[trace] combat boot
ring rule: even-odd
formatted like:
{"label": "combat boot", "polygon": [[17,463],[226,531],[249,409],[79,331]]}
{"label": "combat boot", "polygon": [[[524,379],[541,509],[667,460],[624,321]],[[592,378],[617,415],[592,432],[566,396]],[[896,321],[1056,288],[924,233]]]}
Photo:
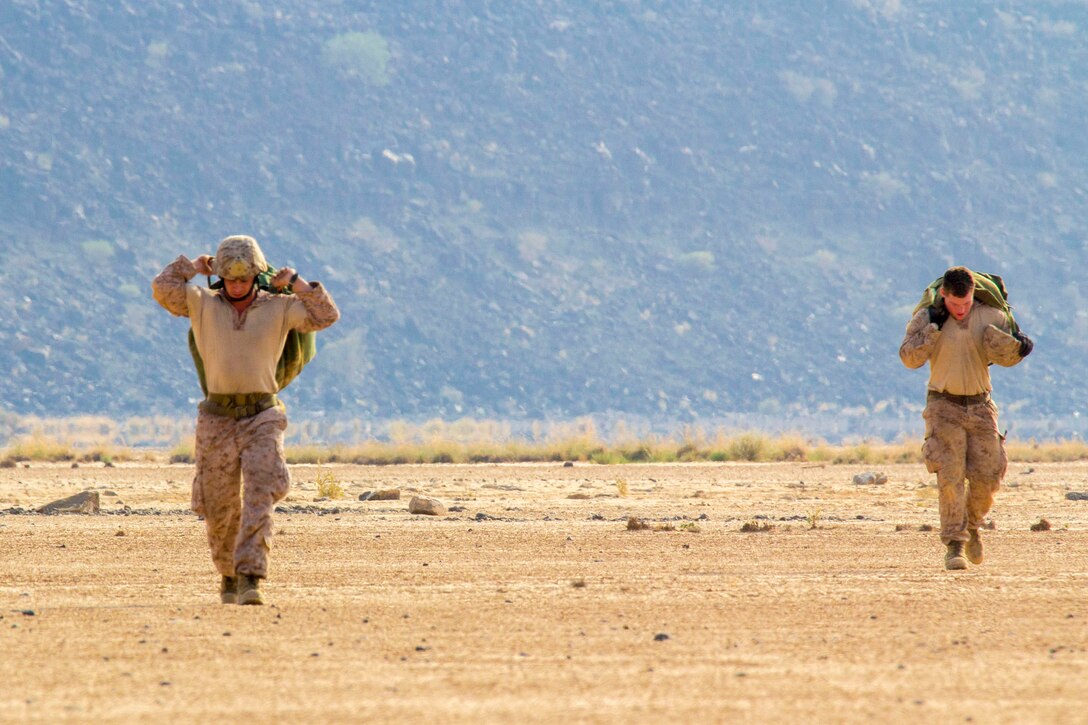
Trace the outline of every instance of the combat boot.
{"label": "combat boot", "polygon": [[220,595],[221,603],[226,604],[235,604],[237,600],[237,581],[235,577],[229,576],[221,576]]}
{"label": "combat boot", "polygon": [[968,568],[968,563],[963,553],[964,549],[964,542],[958,541],[952,541],[947,546],[945,558],[945,568],[948,570],[962,570]]}
{"label": "combat boot", "polygon": [[973,564],[982,564],[984,557],[983,546],[978,529],[967,529],[970,537],[966,544],[965,551],[967,559]]}
{"label": "combat boot", "polygon": [[259,587],[260,578],[245,574],[238,575],[238,586],[237,603],[240,605],[263,605],[263,601]]}

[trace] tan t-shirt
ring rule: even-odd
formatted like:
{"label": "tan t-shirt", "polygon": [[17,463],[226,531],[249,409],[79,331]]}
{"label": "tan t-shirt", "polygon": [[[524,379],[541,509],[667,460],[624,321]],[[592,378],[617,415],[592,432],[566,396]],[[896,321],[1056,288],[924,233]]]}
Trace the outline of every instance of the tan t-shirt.
{"label": "tan t-shirt", "polygon": [[306,308],[297,296],[273,295],[262,291],[244,313],[239,315],[230,303],[218,294],[201,286],[187,285],[186,290],[187,305],[195,339],[203,361],[209,393],[221,394],[258,393],[277,393],[278,389],[275,379],[276,368],[289,330],[302,326],[308,319]]}
{"label": "tan t-shirt", "polygon": [[950,316],[941,329],[929,357],[930,367],[928,389],[958,395],[975,395],[990,391],[992,387],[988,364],[993,361],[985,341],[988,327],[992,325],[1007,333],[1009,328],[1005,315],[995,308],[975,302],[965,320],[959,321]]}

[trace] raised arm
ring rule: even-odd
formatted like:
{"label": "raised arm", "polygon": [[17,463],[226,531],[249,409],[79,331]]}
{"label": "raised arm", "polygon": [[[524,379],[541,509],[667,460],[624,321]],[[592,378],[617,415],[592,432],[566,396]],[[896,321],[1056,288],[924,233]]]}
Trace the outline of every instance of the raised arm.
{"label": "raised arm", "polygon": [[291,328],[303,333],[321,330],[330,326],[338,320],[340,315],[338,308],[326,289],[318,282],[308,282],[299,276],[293,268],[286,267],[278,271],[270,283],[273,287],[282,288],[290,285],[300,305],[293,305],[289,313],[289,324]]}
{"label": "raised arm", "polygon": [[904,339],[899,349],[899,356],[906,367],[913,369],[918,368],[925,364],[929,359],[935,344],[941,333],[937,325],[930,322],[930,316],[927,308],[923,308],[914,315],[907,326]]}
{"label": "raised arm", "polygon": [[166,267],[152,281],[153,298],[163,307],[174,315],[188,317],[188,311],[186,287],[189,280],[198,274],[211,274],[210,261],[210,255],[202,255],[195,261],[190,261],[185,255],[180,255],[177,259]]}

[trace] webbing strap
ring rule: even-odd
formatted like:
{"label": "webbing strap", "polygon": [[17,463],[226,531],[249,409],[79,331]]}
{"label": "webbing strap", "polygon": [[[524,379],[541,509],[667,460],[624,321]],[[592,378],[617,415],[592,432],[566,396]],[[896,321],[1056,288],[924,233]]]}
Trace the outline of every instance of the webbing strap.
{"label": "webbing strap", "polygon": [[235,420],[254,416],[280,404],[277,395],[266,393],[230,394],[217,394],[211,393],[199,405],[200,411],[231,418]]}

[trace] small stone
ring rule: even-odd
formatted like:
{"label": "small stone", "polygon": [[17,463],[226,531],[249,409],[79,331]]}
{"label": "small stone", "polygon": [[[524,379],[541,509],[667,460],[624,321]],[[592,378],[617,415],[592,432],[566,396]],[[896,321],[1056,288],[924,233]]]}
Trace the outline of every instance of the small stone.
{"label": "small stone", "polygon": [[447,514],[447,506],[437,499],[419,496],[413,496],[410,501],[408,507],[409,512],[415,514],[441,516]]}
{"label": "small stone", "polygon": [[654,637],[654,641],[665,641],[671,638],[669,636],[667,633],[657,633]]}
{"label": "small stone", "polygon": [[384,490],[370,491],[365,492],[359,496],[359,500],[363,501],[398,500],[402,497],[399,489],[382,489]]}
{"label": "small stone", "polygon": [[886,474],[875,472],[865,472],[857,474],[853,477],[853,483],[856,485],[884,485],[888,480]]}
{"label": "small stone", "polygon": [[1088,492],[1071,492],[1073,491],[1065,493],[1065,498],[1068,500],[1088,500]]}
{"label": "small stone", "polygon": [[98,491],[85,491],[65,498],[56,500],[39,508],[38,512],[44,514],[78,513],[91,514],[100,513],[100,497]]}
{"label": "small stone", "polygon": [[564,462],[563,467],[567,468],[571,468],[575,466],[574,465],[573,461],[568,461]]}

